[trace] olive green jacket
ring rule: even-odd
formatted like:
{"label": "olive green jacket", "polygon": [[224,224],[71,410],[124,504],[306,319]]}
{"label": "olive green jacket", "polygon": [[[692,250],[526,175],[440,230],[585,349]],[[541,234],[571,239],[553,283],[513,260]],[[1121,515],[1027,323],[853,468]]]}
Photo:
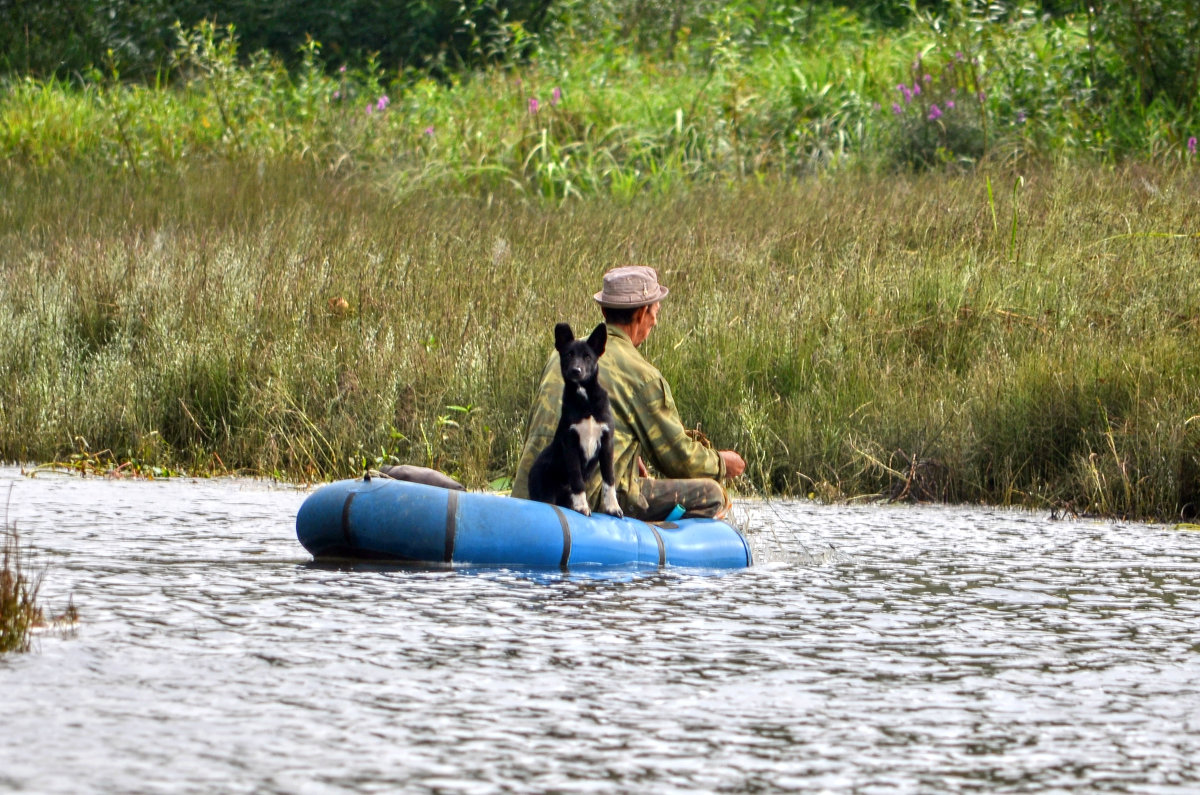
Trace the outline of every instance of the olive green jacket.
{"label": "olive green jacket", "polygon": [[[627,513],[637,514],[636,508],[646,508],[640,492],[636,461],[639,456],[657,473],[670,478],[724,478],[724,462],[716,451],[689,437],[682,423],[669,386],[659,371],[643,358],[624,331],[609,325],[606,349],[600,360],[599,381],[608,393],[614,420],[614,466],[619,503]],[[528,499],[528,476],[534,460],[554,437],[561,409],[563,384],[557,352],[548,360],[528,421],[525,440],[512,487],[512,496]],[[601,480],[598,469],[587,483],[589,503],[595,509],[599,504]]]}

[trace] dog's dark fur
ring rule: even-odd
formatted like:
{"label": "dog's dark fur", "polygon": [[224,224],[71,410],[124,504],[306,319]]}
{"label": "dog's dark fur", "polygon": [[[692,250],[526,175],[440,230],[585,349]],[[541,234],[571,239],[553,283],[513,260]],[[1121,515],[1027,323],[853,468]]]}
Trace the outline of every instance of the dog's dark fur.
{"label": "dog's dark fur", "polygon": [[560,323],[555,326],[555,345],[559,354],[564,386],[560,418],[554,438],[532,465],[529,478],[529,490],[531,499],[571,508],[586,515],[590,515],[585,489],[586,480],[598,465],[603,479],[601,511],[619,517],[623,515],[616,498],[613,457],[613,421],[607,393],[598,382],[599,360],[606,347],[607,329],[603,323],[598,325],[587,340],[576,339],[568,323]]}

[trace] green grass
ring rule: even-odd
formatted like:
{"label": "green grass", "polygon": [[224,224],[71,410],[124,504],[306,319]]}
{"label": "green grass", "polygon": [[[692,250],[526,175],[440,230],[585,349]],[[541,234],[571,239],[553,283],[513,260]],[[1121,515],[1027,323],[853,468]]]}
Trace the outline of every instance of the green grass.
{"label": "green grass", "polygon": [[300,479],[354,475],[365,466],[394,461],[435,466],[478,489],[513,471],[531,396],[560,319],[585,328],[599,317],[590,299],[605,268],[632,261],[654,264],[673,291],[645,351],[671,381],[685,419],[750,462],[743,493],[811,494],[830,499],[883,495],[1046,507],[1163,520],[1191,517],[1200,494],[1200,363],[1200,287],[1193,276],[1200,247],[1200,170],[1165,166],[1063,167],[1030,173],[842,175],[674,190],[669,196],[547,204],[513,193],[393,192],[388,173],[334,175],[312,165],[219,163],[140,177],[104,169],[8,167],[0,192],[0,458],[35,462],[109,460],[139,470],[238,471]]}

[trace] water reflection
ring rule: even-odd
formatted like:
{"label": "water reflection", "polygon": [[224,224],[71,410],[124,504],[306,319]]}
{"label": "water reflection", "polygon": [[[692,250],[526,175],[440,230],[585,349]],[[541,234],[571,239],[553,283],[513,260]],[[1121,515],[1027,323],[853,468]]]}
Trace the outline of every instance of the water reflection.
{"label": "water reflection", "polygon": [[240,481],[143,483],[69,479],[29,480],[4,469],[0,477],[15,483],[10,514],[49,565],[43,597],[51,607],[72,595],[83,622],[74,638],[41,637],[37,653],[0,660],[5,722],[0,730],[0,788],[41,792],[710,791],[944,792],[949,791],[1196,791],[1200,745],[1200,535],[1159,527],[1087,522],[1051,523],[1044,516],[977,509],[819,506],[796,502],[740,503],[759,565],[741,572],[533,572],[518,570],[440,571],[370,565],[314,565],[294,540],[293,520],[304,490]]}

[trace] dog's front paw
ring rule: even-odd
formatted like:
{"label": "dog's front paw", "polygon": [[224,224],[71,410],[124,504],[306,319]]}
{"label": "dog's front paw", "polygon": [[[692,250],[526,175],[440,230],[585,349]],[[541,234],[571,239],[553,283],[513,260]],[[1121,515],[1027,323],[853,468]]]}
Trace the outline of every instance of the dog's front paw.
{"label": "dog's front paw", "polygon": [[570,498],[571,502],[570,508],[586,516],[590,516],[591,511],[587,501],[586,495],[583,491],[578,493],[572,493]]}
{"label": "dog's front paw", "polygon": [[619,518],[623,518],[623,512],[620,507],[616,494],[616,490],[614,486],[605,483],[602,487],[601,510],[605,513]]}

